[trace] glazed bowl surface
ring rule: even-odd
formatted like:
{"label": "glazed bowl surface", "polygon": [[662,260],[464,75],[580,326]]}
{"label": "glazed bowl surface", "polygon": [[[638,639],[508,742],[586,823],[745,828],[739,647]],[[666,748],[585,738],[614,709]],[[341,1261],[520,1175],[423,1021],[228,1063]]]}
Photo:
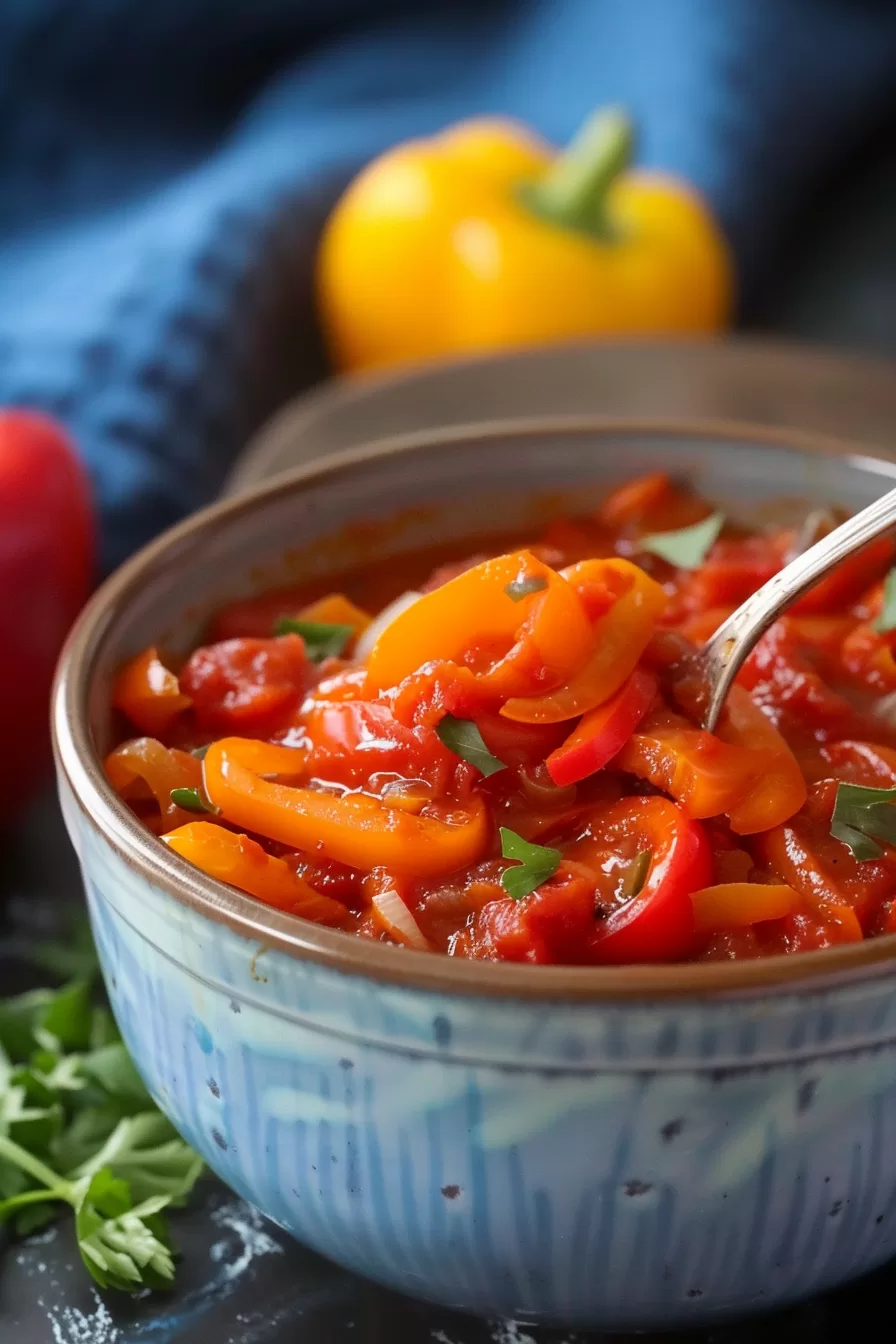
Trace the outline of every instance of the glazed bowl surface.
{"label": "glazed bowl surface", "polygon": [[393,441],[313,465],[190,519],[143,551],[100,589],[73,631],[58,671],[53,714],[60,797],[81,868],[108,991],[126,1041],[157,1103],[224,1181],[302,1241],[358,1272],[404,1292],[470,1311],[534,1322],[621,1329],[679,1326],[781,1305],[864,1272],[896,1253],[896,950],[893,939],[768,961],[676,967],[562,968],[476,963],[372,943],[280,914],[192,869],[142,828],[104,782],[98,760],[110,744],[109,685],[119,662],[151,641],[186,651],[216,604],[273,584],[459,537],[514,527],[595,499],[616,481],[660,467],[688,475],[700,491],[747,520],[832,501],[857,509],[893,486],[896,465],[831,444],[735,426],[646,426],[570,420],[554,426],[497,425]]}

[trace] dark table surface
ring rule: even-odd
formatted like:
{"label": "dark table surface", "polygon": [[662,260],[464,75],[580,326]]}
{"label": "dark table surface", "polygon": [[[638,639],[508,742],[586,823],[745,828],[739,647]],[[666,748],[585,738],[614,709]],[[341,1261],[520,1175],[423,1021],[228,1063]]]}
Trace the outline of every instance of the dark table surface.
{"label": "dark table surface", "polygon": [[[167,1297],[100,1297],[85,1275],[67,1225],[60,1225],[28,1242],[0,1249],[0,1344],[281,1344],[600,1344],[610,1344],[610,1337],[535,1330],[509,1321],[479,1321],[415,1304],[349,1275],[293,1241],[209,1177],[188,1211],[174,1216],[174,1229],[182,1254],[176,1292]],[[896,153],[890,134],[861,154],[797,221],[777,276],[748,316],[753,327],[881,355],[896,356]],[[0,918],[6,922],[0,941],[0,992],[10,992],[25,979],[29,947],[44,934],[58,934],[66,910],[76,908],[81,894],[76,868],[54,801],[49,796],[36,806],[5,848],[0,875]],[[892,1317],[892,1267],[828,1297],[764,1319],[674,1338],[689,1344],[747,1344],[762,1335],[768,1344],[826,1344],[870,1336]]]}

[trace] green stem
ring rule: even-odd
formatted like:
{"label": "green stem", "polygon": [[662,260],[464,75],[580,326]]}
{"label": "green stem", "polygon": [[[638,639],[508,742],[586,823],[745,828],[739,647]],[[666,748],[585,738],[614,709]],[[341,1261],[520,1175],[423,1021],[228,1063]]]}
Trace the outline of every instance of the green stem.
{"label": "green stem", "polygon": [[44,1198],[48,1194],[52,1197],[59,1198],[71,1203],[71,1184],[22,1147],[6,1136],[0,1135],[0,1159],[5,1159],[31,1176],[45,1187]]}
{"label": "green stem", "polygon": [[606,197],[613,182],[630,164],[634,148],[634,132],[630,118],[620,109],[610,108],[597,111],[586,122],[566,150],[559,154],[538,182],[525,184],[521,190],[523,202],[542,217],[559,226],[605,241],[612,241],[618,236],[606,211]]}
{"label": "green stem", "polygon": [[41,1188],[29,1190],[8,1198],[0,1202],[0,1219],[4,1218],[9,1214],[29,1205],[44,1203],[55,1200],[65,1200],[64,1194],[60,1191]]}

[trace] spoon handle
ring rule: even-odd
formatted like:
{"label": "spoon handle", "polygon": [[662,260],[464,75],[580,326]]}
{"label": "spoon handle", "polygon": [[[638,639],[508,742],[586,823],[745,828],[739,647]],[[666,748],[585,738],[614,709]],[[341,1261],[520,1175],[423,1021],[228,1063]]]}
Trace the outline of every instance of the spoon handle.
{"label": "spoon handle", "polygon": [[711,731],[715,728],[727,694],[742,665],[758,641],[782,612],[824,576],[829,570],[861,548],[896,526],[896,488],[887,493],[822,538],[775,575],[753,594],[721,624],[704,646],[702,653],[703,668],[711,690],[703,726]]}

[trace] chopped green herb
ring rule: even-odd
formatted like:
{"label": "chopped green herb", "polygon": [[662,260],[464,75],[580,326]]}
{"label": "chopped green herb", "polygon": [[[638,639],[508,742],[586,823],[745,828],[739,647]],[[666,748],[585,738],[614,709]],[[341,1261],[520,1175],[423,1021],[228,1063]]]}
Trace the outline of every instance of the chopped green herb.
{"label": "chopped green herb", "polygon": [[508,828],[500,827],[500,834],[503,858],[518,860],[518,866],[506,869],[502,876],[502,885],[512,899],[518,900],[528,895],[554,875],[562,859],[561,851],[528,842]]}
{"label": "chopped green herb", "polygon": [[688,570],[697,568],[703,561],[717,539],[724,525],[726,515],[718,511],[696,524],[674,531],[649,534],[642,538],[640,545],[642,549],[658,556],[673,565]]}
{"label": "chopped green herb", "polygon": [[175,788],[170,791],[170,796],[173,803],[184,810],[199,813],[219,814],[220,810],[203,796],[197,788]]}
{"label": "chopped green herb", "polygon": [[437,736],[446,747],[464,760],[478,768],[484,776],[488,777],[506,768],[505,764],[490,753],[475,722],[463,719],[447,714],[439,722],[436,729]]}
{"label": "chopped green herb", "polygon": [[840,782],[838,785],[829,833],[848,847],[855,858],[864,861],[882,857],[885,852],[879,840],[896,847],[896,788],[879,789]]}
{"label": "chopped green herb", "polygon": [[505,594],[514,602],[518,602],[529,595],[546,589],[548,585],[545,577],[537,575],[518,577],[508,583],[504,589]]}
{"label": "chopped green herb", "polygon": [[896,629],[896,566],[889,571],[884,582],[883,600],[880,613],[874,623],[874,630],[883,633]]}
{"label": "chopped green herb", "polygon": [[76,1233],[83,1262],[100,1287],[126,1290],[166,1287],[174,1276],[174,1262],[161,1210],[184,1201],[204,1168],[201,1161],[154,1106],[105,1008],[92,1005],[86,984],[76,980],[56,991],[40,990],[0,1001],[0,1223],[9,1223],[17,1235],[28,1235],[57,1216],[60,1205],[74,1210]]}
{"label": "chopped green herb", "polygon": [[642,889],[647,878],[652,858],[652,851],[642,849],[632,861],[624,872],[622,883],[622,894],[627,898],[631,899],[638,895]]}
{"label": "chopped green herb", "polygon": [[308,657],[314,662],[321,662],[328,657],[339,657],[355,632],[351,625],[308,621],[287,617],[283,617],[276,621],[273,630],[275,637],[291,633],[298,634],[304,641]]}

